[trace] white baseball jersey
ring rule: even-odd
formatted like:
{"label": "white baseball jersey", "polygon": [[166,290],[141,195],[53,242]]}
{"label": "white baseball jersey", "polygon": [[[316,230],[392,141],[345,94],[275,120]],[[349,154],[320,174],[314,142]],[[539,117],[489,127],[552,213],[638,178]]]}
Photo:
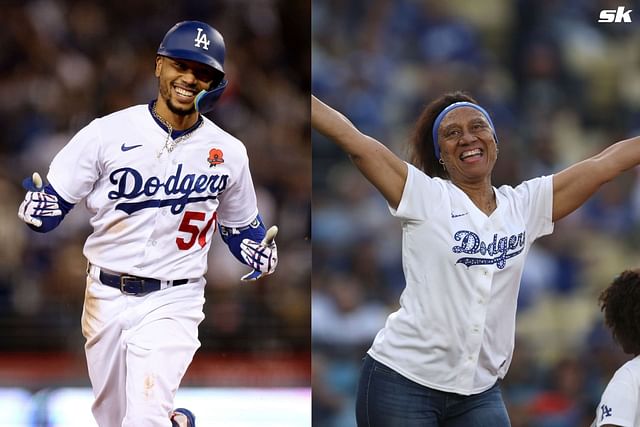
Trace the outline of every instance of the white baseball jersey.
{"label": "white baseball jersey", "polygon": [[163,280],[171,280],[200,277],[207,271],[207,254],[217,221],[226,226],[237,227],[248,225],[258,214],[256,198],[249,168],[246,150],[241,142],[221,129],[204,116],[202,125],[192,132],[191,136],[178,143],[170,154],[164,148],[167,133],[154,119],[147,105],[138,105],[114,113],[93,121],[75,135],[53,160],[47,178],[58,194],[68,202],[77,203],[83,199],[92,215],[93,232],[85,243],[84,254],[91,263],[107,270]]}
{"label": "white baseball jersey", "polygon": [[514,347],[516,303],[525,257],[534,240],[553,231],[552,206],[553,189],[551,176],[533,179],[515,187],[503,186],[495,190],[497,209],[489,217],[478,209],[467,195],[450,181],[429,177],[409,164],[407,178],[398,210],[391,209],[392,214],[402,220],[402,255],[406,286],[400,298],[400,308],[389,316],[384,327],[377,335],[369,352],[372,357],[415,382],[434,389],[466,395],[478,393],[488,389],[508,371]]}
{"label": "white baseball jersey", "polygon": [[637,356],[618,369],[604,391],[600,402],[596,410],[596,419],[594,425],[599,427],[607,424],[625,427],[640,427],[640,356]]}

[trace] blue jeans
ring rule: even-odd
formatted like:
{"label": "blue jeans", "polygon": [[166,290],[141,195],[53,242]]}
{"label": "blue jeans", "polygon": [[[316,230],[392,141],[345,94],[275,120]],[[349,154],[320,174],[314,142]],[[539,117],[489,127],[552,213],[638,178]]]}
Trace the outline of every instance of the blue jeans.
{"label": "blue jeans", "polygon": [[467,396],[435,390],[415,383],[367,355],[364,359],[358,387],[356,406],[357,427],[509,427],[510,423],[498,383],[488,390],[478,394]]}

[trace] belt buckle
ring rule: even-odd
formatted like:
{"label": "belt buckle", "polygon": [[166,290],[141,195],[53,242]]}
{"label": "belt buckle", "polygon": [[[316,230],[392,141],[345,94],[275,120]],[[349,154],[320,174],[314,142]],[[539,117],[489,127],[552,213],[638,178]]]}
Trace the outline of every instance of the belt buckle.
{"label": "belt buckle", "polygon": [[[135,276],[125,275],[121,275],[120,278],[120,289],[123,294],[133,296],[141,294],[144,287],[144,279]],[[136,280],[140,282],[140,292],[131,292],[126,290],[125,288],[126,284],[126,280]]]}

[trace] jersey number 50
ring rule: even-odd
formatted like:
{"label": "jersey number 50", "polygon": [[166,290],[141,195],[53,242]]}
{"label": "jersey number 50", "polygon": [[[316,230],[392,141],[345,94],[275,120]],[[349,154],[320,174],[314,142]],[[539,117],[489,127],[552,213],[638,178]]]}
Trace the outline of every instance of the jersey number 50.
{"label": "jersey number 50", "polygon": [[180,250],[188,250],[197,242],[203,249],[206,244],[207,235],[210,229],[214,224],[217,216],[215,212],[202,229],[198,228],[200,224],[195,224],[192,222],[204,222],[206,219],[206,214],[203,212],[185,211],[184,215],[178,230],[179,231],[189,234],[190,236],[187,241],[184,237],[176,237],[176,244]]}

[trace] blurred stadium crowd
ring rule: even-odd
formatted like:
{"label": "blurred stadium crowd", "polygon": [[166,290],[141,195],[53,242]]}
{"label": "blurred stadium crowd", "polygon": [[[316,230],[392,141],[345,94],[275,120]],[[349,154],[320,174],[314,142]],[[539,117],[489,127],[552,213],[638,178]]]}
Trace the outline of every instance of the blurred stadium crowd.
{"label": "blurred stadium crowd", "polygon": [[311,165],[309,138],[310,35],[308,26],[310,3],[273,0],[236,0],[202,1],[138,0],[123,2],[60,0],[2,1],[3,24],[0,31],[0,195],[0,352],[33,351],[63,351],[81,354],[84,342],[79,329],[84,290],[85,259],[80,251],[89,230],[87,210],[79,203],[56,231],[41,236],[21,224],[15,213],[24,195],[20,181],[38,170],[45,177],[50,161],[75,132],[95,118],[132,105],[147,103],[157,96],[157,80],[154,75],[155,52],[164,34],[174,23],[187,19],[203,20],[217,28],[225,36],[227,59],[225,64],[229,85],[223,97],[209,117],[246,144],[259,201],[259,207],[266,224],[278,224],[279,268],[274,275],[253,284],[241,284],[239,278],[248,271],[230,255],[216,232],[210,256],[204,320],[200,328],[201,351],[197,354],[214,353],[268,359],[270,354],[298,354],[307,359],[310,351],[310,307],[311,245],[310,241]]}
{"label": "blurred stadium crowd", "polygon": [[[460,89],[470,91],[492,115],[501,145],[493,185],[514,185],[532,177],[554,173],[597,152],[614,142],[640,133],[640,28],[637,23],[598,24],[599,11],[625,6],[638,21],[639,2],[596,0],[579,1],[495,0],[474,1],[458,0],[313,0],[312,5],[312,92],[350,118],[361,130],[377,138],[403,157],[412,126],[424,106],[443,92]],[[556,224],[554,233],[536,242],[528,258],[520,292],[515,356],[502,386],[513,427],[570,427],[590,425],[601,394],[616,368],[632,357],[621,353],[604,328],[596,297],[621,270],[640,265],[640,190],[638,171],[634,169],[602,188],[583,208]],[[396,309],[403,286],[399,224],[389,213],[385,202],[337,147],[313,133],[313,260],[312,295],[313,380],[313,426],[344,427],[354,426],[354,391],[361,359],[389,312]]]}

